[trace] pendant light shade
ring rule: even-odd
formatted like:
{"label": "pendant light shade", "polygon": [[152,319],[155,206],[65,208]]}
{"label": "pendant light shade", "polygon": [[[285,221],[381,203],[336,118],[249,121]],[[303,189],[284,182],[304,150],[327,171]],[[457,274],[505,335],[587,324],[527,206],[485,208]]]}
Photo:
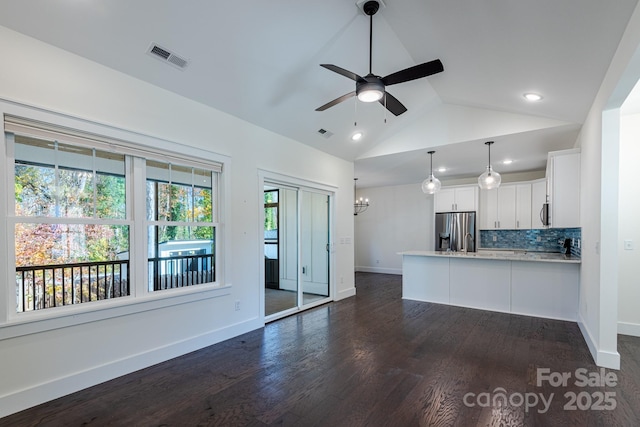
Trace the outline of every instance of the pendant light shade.
{"label": "pendant light shade", "polygon": [[485,143],[488,147],[488,165],[484,173],[478,177],[478,182],[480,189],[489,190],[494,189],[499,187],[501,182],[501,177],[499,173],[493,170],[491,165],[490,148],[494,141],[490,141]]}
{"label": "pendant light shade", "polygon": [[423,193],[428,194],[433,194],[440,190],[441,186],[440,180],[436,178],[433,174],[432,159],[435,151],[429,151],[428,153],[430,156],[430,173],[429,177],[422,182],[422,189]]}

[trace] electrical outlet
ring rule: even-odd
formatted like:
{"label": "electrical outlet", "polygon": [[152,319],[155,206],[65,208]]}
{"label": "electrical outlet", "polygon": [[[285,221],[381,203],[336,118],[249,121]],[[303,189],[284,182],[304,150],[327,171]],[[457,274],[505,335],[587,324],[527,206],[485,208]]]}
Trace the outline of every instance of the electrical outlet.
{"label": "electrical outlet", "polygon": [[240,301],[238,300],[236,301],[235,302],[235,311],[239,311],[240,309]]}
{"label": "electrical outlet", "polygon": [[495,235],[492,236],[492,241],[495,242],[497,241],[497,236]]}
{"label": "electrical outlet", "polygon": [[634,248],[633,241],[631,240],[624,240],[624,249],[627,250],[633,250]]}
{"label": "electrical outlet", "polygon": [[541,242],[542,238],[541,240],[541,236],[537,236],[536,239],[537,242]]}

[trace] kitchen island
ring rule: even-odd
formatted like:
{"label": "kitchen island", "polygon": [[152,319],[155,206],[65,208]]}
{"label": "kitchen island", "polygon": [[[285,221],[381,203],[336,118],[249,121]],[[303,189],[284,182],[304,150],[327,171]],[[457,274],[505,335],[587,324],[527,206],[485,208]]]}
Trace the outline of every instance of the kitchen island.
{"label": "kitchen island", "polygon": [[579,289],[580,259],[557,254],[516,251],[484,251],[465,253],[460,252],[406,251],[399,254],[403,256],[403,299],[408,299],[540,317],[573,321],[577,320]]}

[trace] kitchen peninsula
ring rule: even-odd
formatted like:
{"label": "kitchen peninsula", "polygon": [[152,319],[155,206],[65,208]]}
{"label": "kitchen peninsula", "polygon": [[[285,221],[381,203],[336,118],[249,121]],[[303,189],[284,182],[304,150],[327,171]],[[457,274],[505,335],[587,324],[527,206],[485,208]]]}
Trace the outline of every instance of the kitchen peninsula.
{"label": "kitchen peninsula", "polygon": [[482,251],[476,252],[468,252],[406,251],[399,254],[403,256],[403,299],[407,299],[547,318],[573,321],[577,320],[579,289],[580,259],[576,257],[567,257],[563,254],[516,251]]}

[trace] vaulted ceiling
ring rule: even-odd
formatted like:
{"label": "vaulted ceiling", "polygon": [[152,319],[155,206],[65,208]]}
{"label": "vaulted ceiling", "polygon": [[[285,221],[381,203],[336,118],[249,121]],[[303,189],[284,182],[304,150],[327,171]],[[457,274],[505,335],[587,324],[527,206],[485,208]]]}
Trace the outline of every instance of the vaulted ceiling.
{"label": "vaulted ceiling", "polygon": [[[435,149],[434,166],[447,166],[447,171],[439,174],[441,179],[476,176],[486,167],[485,140],[496,140],[492,150],[495,169],[505,173],[544,169],[547,151],[572,147],[626,26],[638,0],[448,0],[385,0],[373,20],[372,73],[382,76],[438,58],[444,63],[444,73],[386,88],[409,109],[397,118],[378,103],[367,104],[351,99],[319,113],[315,108],[354,89],[354,81],[319,66],[330,63],[365,76],[369,63],[369,19],[354,0],[284,0],[229,2],[198,0],[3,0],[0,4],[0,25],[4,26],[243,119],[254,124],[355,163],[359,186],[384,185],[419,182],[426,176],[428,150]],[[183,70],[147,53],[153,43],[188,61]],[[523,93],[535,92],[545,97],[537,103],[526,102]],[[363,131],[364,137],[356,143],[349,138],[356,131]],[[509,166],[497,162],[508,157],[514,161]],[[6,57],[3,66],[11,66]]]}

